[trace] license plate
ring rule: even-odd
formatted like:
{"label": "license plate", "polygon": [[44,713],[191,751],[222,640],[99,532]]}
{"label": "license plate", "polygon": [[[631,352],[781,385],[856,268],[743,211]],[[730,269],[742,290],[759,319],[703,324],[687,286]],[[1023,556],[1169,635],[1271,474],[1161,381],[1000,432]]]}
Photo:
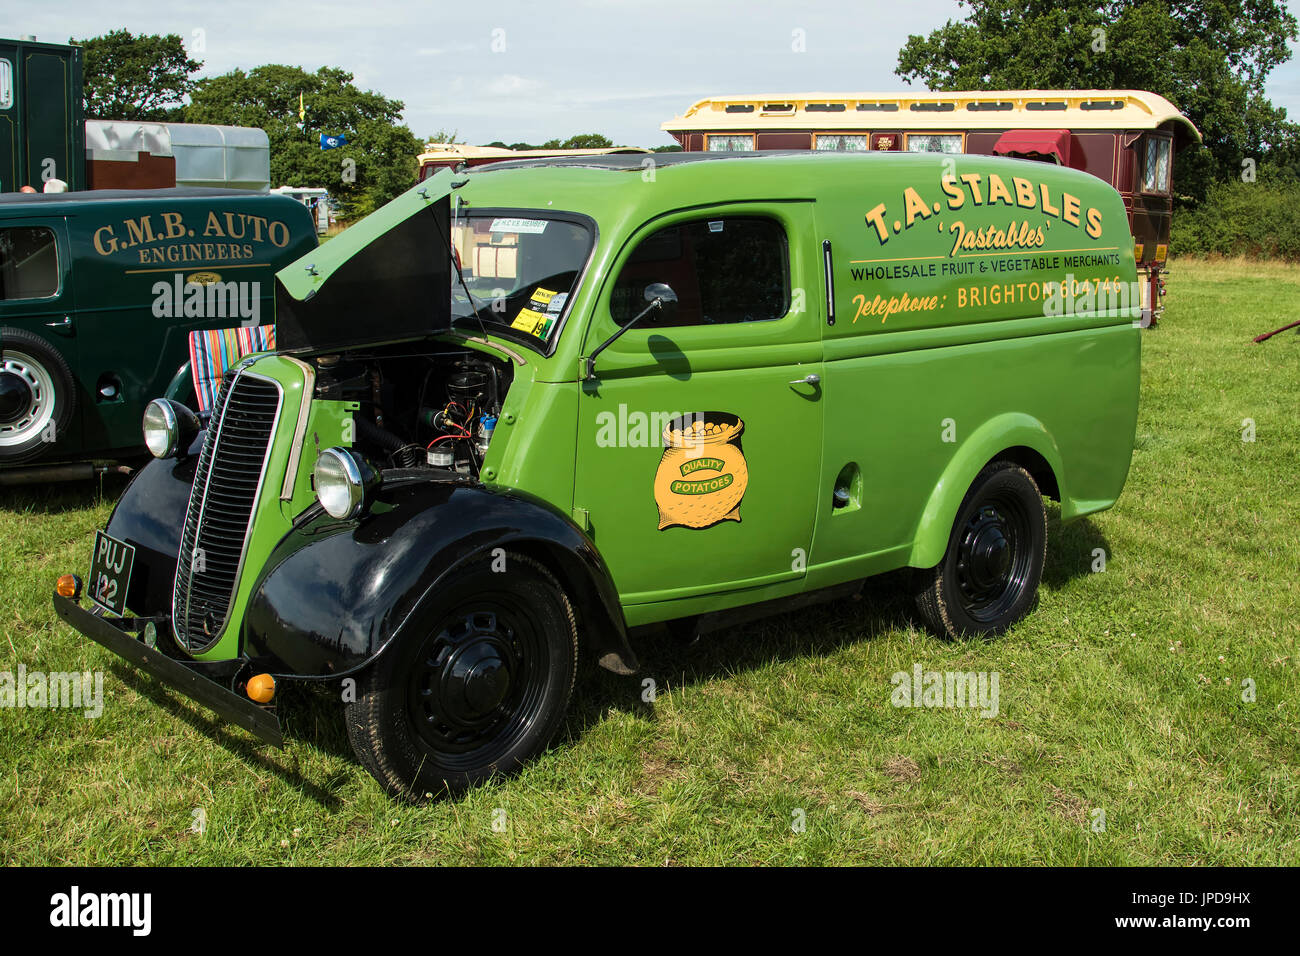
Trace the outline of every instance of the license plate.
{"label": "license plate", "polygon": [[121,616],[125,615],[125,604],[135,553],[134,547],[97,530],[89,577],[89,596],[94,603],[107,611]]}

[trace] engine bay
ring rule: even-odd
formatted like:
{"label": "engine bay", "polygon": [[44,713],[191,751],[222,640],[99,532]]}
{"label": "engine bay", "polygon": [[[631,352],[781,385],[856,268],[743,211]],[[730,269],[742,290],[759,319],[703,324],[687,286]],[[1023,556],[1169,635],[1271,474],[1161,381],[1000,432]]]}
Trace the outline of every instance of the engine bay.
{"label": "engine bay", "polygon": [[318,356],[313,361],[317,369],[316,399],[356,402],[354,447],[380,469],[430,468],[477,478],[513,377],[512,365],[470,349],[421,354],[355,354]]}

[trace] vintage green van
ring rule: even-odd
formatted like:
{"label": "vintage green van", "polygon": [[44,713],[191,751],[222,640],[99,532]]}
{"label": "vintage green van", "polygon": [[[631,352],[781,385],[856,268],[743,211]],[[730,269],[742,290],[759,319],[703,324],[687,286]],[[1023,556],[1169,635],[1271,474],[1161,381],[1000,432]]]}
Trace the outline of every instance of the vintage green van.
{"label": "vintage green van", "polygon": [[145,439],[159,457],[136,476],[95,544],[88,579],[60,578],[54,607],[73,627],[269,741],[282,740],[275,689],[287,681],[329,681],[338,690],[357,757],[392,794],[418,798],[512,771],[545,747],[565,715],[580,654],[618,673],[634,673],[636,629],[665,622],[688,635],[743,617],[850,592],[867,576],[911,567],[921,616],[939,636],[1001,632],[1032,609],[1047,546],[1043,495],[1059,500],[1063,522],[1112,506],[1127,479],[1137,415],[1140,343],[1133,245],[1120,195],[1093,176],[1044,164],[976,155],[705,154],[543,160],[437,174],[279,274],[278,353],[250,356],[229,373],[206,431],[186,407],[160,400],[144,414]]}
{"label": "vintage green van", "polygon": [[316,246],[315,230],[306,208],[290,199],[228,189],[174,189],[100,190],[67,193],[0,193],[0,483],[84,477],[107,465],[147,455],[138,426],[147,402],[165,394],[188,395],[188,377],[177,372],[188,359],[190,331],[273,323],[275,272]]}

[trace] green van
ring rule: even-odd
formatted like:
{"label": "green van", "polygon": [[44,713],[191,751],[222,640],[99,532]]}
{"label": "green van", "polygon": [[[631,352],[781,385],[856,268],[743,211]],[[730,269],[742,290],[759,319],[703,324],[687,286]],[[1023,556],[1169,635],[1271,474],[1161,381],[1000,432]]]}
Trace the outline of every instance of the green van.
{"label": "green van", "polygon": [[177,372],[189,359],[190,331],[239,326],[253,328],[273,323],[275,271],[316,246],[315,229],[306,208],[290,199],[238,190],[173,189],[0,194],[0,483],[84,477],[105,466],[146,454],[138,424],[148,401],[165,394],[189,395],[188,376]]}
{"label": "green van", "polygon": [[866,576],[911,567],[920,615],[940,637],[1002,632],[1031,610],[1045,562],[1045,495],[1059,501],[1063,522],[1112,506],[1125,483],[1135,433],[1141,348],[1133,246],[1121,197],[1095,177],[1042,163],[977,156],[802,153],[561,158],[436,175],[278,275],[278,353],[248,357],[228,374],[206,429],[178,402],[156,401],[144,414],[145,439],[159,458],[136,476],[95,545],[88,579],[63,575],[53,601],[59,615],[80,631],[272,743],[282,740],[276,688],[289,681],[327,682],[338,690],[357,757],[392,794],[416,799],[513,771],[546,746],[565,714],[580,654],[619,674],[635,673],[637,631],[666,623],[686,636],[856,589]]}

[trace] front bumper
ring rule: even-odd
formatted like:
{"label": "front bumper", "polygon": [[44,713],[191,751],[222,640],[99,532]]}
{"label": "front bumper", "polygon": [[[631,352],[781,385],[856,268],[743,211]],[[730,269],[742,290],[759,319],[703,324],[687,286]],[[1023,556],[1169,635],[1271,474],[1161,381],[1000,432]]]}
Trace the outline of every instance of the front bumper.
{"label": "front bumper", "polygon": [[214,666],[198,662],[182,662],[146,645],[143,640],[128,631],[130,620],[106,618],[96,615],[72,600],[55,593],[52,603],[58,616],[73,628],[192,700],[210,709],[218,715],[243,727],[265,742],[279,747],[284,745],[279,719],[272,709],[263,707],[235,692],[204,673]]}

